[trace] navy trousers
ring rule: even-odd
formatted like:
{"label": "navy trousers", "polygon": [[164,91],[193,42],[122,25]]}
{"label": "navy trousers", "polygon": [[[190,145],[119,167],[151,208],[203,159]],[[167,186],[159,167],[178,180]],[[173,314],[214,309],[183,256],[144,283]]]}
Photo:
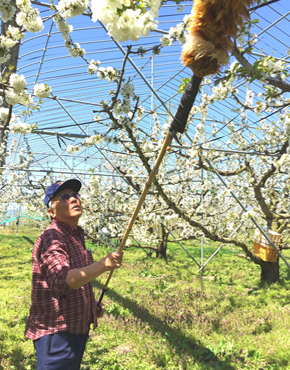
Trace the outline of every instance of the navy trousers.
{"label": "navy trousers", "polygon": [[79,335],[66,332],[57,333],[46,335],[34,341],[34,345],[37,356],[37,370],[79,370],[88,337],[88,333],[83,335]]}

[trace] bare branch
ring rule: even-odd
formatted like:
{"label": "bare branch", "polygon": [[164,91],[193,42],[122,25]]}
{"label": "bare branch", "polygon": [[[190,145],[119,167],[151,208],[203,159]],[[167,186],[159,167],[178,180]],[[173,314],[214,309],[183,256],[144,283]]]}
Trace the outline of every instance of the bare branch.
{"label": "bare branch", "polygon": [[[247,170],[247,165],[245,165],[233,171],[227,171],[215,170],[222,176],[234,176],[239,174],[246,170]],[[202,157],[203,156],[199,155],[199,161],[197,167],[201,169],[203,169],[209,172],[212,172],[211,168],[205,165],[202,161]]]}
{"label": "bare branch", "polygon": [[122,81],[123,83],[123,74],[124,76],[126,62],[129,56],[132,46],[131,45],[127,47],[127,52],[124,58],[122,66],[120,78],[119,77],[118,83],[117,90],[113,98],[112,99],[111,105],[110,105],[109,109],[112,109],[114,106],[117,100],[119,92],[120,92]]}
{"label": "bare branch", "polygon": [[129,248],[127,249],[134,247],[134,248],[145,249],[151,249],[149,250],[157,251],[157,248],[155,247],[150,246],[152,245],[144,245],[130,244],[132,245],[125,246],[125,248]]}

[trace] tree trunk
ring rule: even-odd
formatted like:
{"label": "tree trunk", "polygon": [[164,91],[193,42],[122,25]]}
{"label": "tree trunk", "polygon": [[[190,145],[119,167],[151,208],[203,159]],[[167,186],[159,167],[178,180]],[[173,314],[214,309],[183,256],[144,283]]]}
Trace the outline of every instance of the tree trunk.
{"label": "tree trunk", "polygon": [[166,259],[167,258],[166,254],[167,248],[167,242],[169,233],[165,231],[167,230],[165,228],[161,223],[162,239],[158,244],[156,252],[156,258],[162,258]]}
{"label": "tree trunk", "polygon": [[279,260],[278,258],[277,262],[266,262],[261,260],[260,264],[261,268],[261,282],[272,283],[280,282],[279,281]]}
{"label": "tree trunk", "polygon": [[166,259],[167,242],[162,241],[160,242],[159,242],[157,247],[156,254],[156,258],[162,258]]}

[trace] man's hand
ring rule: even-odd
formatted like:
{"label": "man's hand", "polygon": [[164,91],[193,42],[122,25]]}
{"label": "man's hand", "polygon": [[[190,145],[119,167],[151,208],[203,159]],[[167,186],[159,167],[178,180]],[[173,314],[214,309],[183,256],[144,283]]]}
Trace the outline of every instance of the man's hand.
{"label": "man's hand", "polygon": [[96,314],[98,318],[101,318],[104,314],[104,306],[102,302],[98,307],[96,303]]}
{"label": "man's hand", "polygon": [[121,267],[121,264],[123,256],[123,252],[120,253],[116,252],[112,252],[110,253],[104,257],[102,261],[106,270],[109,271],[116,269]]}

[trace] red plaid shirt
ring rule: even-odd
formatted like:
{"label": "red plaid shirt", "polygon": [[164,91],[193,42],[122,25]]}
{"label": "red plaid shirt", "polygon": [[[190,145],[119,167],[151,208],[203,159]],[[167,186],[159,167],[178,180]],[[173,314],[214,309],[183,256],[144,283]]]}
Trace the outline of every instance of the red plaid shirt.
{"label": "red plaid shirt", "polygon": [[83,229],[78,226],[77,229],[57,220],[53,220],[51,224],[39,237],[35,243],[32,256],[32,279],[31,302],[30,312],[27,321],[25,332],[25,336],[34,340],[39,338],[47,334],[51,334],[59,332],[68,332],[76,334],[84,334],[88,332],[91,323],[94,323],[94,330],[97,326],[96,303],[91,282],[75,290],[71,289],[66,282],[66,277],[69,270],[86,266],[94,263],[91,251],[85,248],[84,233]]}

